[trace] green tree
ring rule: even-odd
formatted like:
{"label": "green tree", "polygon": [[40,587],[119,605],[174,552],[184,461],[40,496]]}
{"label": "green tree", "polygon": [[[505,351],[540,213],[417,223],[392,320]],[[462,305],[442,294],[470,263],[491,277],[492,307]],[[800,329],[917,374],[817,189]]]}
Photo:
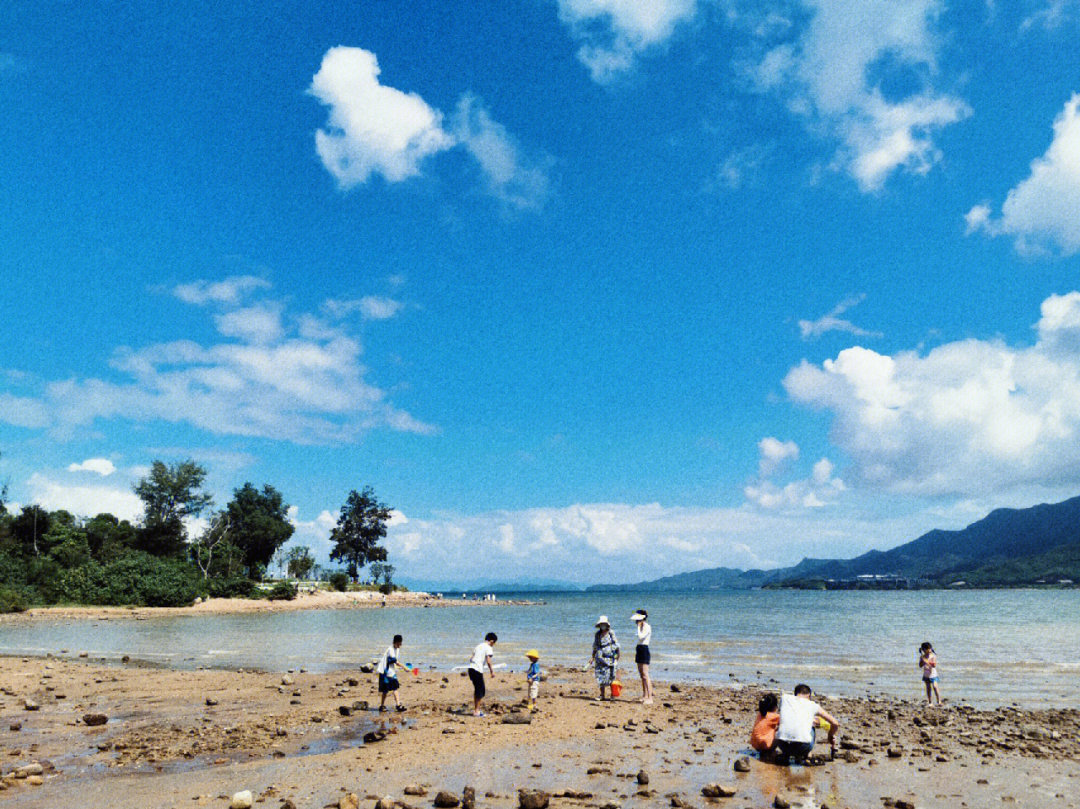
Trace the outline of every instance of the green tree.
{"label": "green tree", "polygon": [[330,536],[334,545],[330,553],[331,560],[345,562],[348,574],[354,582],[358,580],[360,568],[369,563],[384,561],[387,557],[387,551],[377,543],[386,535],[386,524],[390,517],[390,508],[376,499],[373,489],[369,486],[359,493],[355,490],[351,491],[341,509],[338,521]]}
{"label": "green tree", "polygon": [[205,579],[210,578],[230,580],[242,576],[244,569],[243,553],[230,539],[232,524],[227,512],[218,512],[204,532],[189,545],[189,555]]}
{"label": "green tree", "polygon": [[22,553],[27,556],[39,556],[47,552],[48,548],[44,538],[49,532],[52,525],[52,515],[39,506],[35,505],[23,506],[20,512],[15,518],[12,525],[12,532],[17,546]]}
{"label": "green tree", "polygon": [[225,509],[231,527],[229,541],[241,550],[244,564],[251,578],[261,578],[261,572],[270,562],[274,554],[292,535],[295,529],[287,518],[288,506],[275,488],[266,483],[260,491],[249,482],[234,491],[234,496]]}
{"label": "green tree", "polygon": [[136,546],[137,536],[135,528],[126,520],[122,521],[110,513],[101,513],[86,522],[83,526],[91,553],[96,560],[103,562],[114,561],[129,552]]}
{"label": "green tree", "polygon": [[198,516],[212,504],[212,496],[201,489],[206,476],[206,469],[191,459],[168,465],[158,459],[153,462],[150,473],[134,485],[134,491],[144,504],[144,521],[137,540],[140,548],[158,556],[178,555],[184,551],[187,537],[183,519]]}
{"label": "green tree", "polygon": [[286,555],[287,567],[289,576],[298,579],[306,579],[315,565],[315,560],[307,546],[295,546],[290,548]]}

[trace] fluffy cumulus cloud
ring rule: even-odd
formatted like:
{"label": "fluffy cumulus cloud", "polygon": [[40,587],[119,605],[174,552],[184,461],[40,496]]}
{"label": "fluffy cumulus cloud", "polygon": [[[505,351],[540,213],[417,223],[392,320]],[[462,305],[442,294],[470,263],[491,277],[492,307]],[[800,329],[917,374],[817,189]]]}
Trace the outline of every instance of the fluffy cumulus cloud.
{"label": "fluffy cumulus cloud", "polygon": [[65,509],[78,516],[93,516],[100,513],[110,513],[119,518],[133,521],[141,517],[143,510],[142,501],[135,495],[130,486],[76,483],[70,483],[45,473],[35,473],[25,482],[29,500],[47,510]]}
{"label": "fluffy cumulus cloud", "polygon": [[479,99],[468,93],[463,94],[449,123],[444,126],[444,114],[415,93],[404,92],[379,82],[380,70],[375,54],[361,48],[340,46],[328,49],[308,91],[329,109],[327,127],[316,132],[316,150],[322,162],[344,190],[366,182],[376,173],[391,183],[420,175],[424,159],[459,146],[474,158],[485,179],[488,192],[515,208],[538,208],[547,195],[547,162],[526,160],[517,141],[490,114]]}
{"label": "fluffy cumulus cloud", "polygon": [[935,130],[965,118],[971,111],[963,100],[936,91],[930,82],[936,72],[939,38],[933,33],[933,23],[944,8],[940,0],[806,0],[799,12],[785,19],[786,25],[753,23],[762,52],[746,71],[755,86],[763,92],[776,92],[784,98],[790,110],[806,119],[814,130],[826,132],[841,142],[834,164],[850,173],[864,191],[880,190],[890,175],[899,169],[925,174],[941,157],[932,137]]}
{"label": "fluffy cumulus cloud", "polygon": [[799,457],[800,449],[794,441],[782,441],[773,437],[765,437],[758,443],[759,456],[758,478],[744,487],[744,494],[748,502],[764,509],[795,509],[820,508],[835,500],[836,496],[845,489],[843,481],[833,475],[834,465],[826,458],[822,458],[813,465],[809,478],[792,480],[781,484],[774,479]]}
{"label": "fluffy cumulus cloud", "polygon": [[1055,247],[1064,255],[1072,255],[1080,251],[1080,94],[1074,94],[1053,123],[1053,139],[1046,153],[1032,162],[1029,176],[1008,192],[999,217],[994,218],[991,206],[984,203],[973,206],[965,216],[968,233],[981,231],[993,236],[1004,235],[1013,236],[1018,251],[1025,253],[1038,252]]}
{"label": "fluffy cumulus cloud", "polygon": [[[361,345],[344,326],[309,313],[287,320],[273,301],[242,307],[225,306],[213,316],[222,340],[206,346],[186,339],[116,350],[109,363],[122,380],[95,378],[71,378],[47,383],[40,395],[19,397],[25,404],[13,415],[0,409],[0,422],[51,428],[56,436],[63,438],[100,420],[121,419],[134,422],[160,421],[189,424],[213,434],[256,436],[306,443],[356,440],[362,433],[379,427],[428,434],[433,428],[390,404],[384,391],[367,381],[367,370],[360,361]],[[204,290],[195,298],[209,303],[235,300],[229,295],[208,293],[215,285],[199,282],[172,290],[179,299],[189,300],[191,289]]]}
{"label": "fluffy cumulus cloud", "polygon": [[[692,508],[645,504],[591,503],[562,507],[490,512],[472,515],[444,515],[431,519],[409,518],[390,527],[385,543],[401,578],[467,582],[478,578],[514,580],[542,578],[581,583],[641,581],[688,570],[722,566],[748,568],[794,564],[805,556],[855,555],[872,547],[890,547],[943,523],[941,516],[920,514],[870,519],[829,509],[808,522],[803,509],[764,509],[751,505],[727,508]],[[815,470],[820,479],[831,476],[831,468]]]}
{"label": "fluffy cumulus cloud", "polygon": [[832,440],[853,463],[852,474],[861,483],[903,493],[927,495],[984,495],[1026,485],[1075,486],[1080,480],[1080,322],[1080,291],[1044,300],[1033,346],[1015,347],[998,340],[965,340],[941,345],[924,354],[906,350],[890,357],[859,346],[846,349],[820,366],[804,362],[787,374],[783,385],[794,401],[833,412]]}
{"label": "fluffy cumulus cloud", "polygon": [[92,472],[104,477],[109,476],[116,472],[116,467],[108,458],[91,458],[78,463],[72,463],[67,468],[69,472]]}
{"label": "fluffy cumulus cloud", "polygon": [[404,308],[405,304],[398,300],[382,296],[365,296],[358,299],[333,299],[325,301],[322,306],[322,310],[330,317],[336,319],[345,318],[357,313],[367,320],[386,320],[397,316]]}
{"label": "fluffy cumulus cloud", "polygon": [[837,331],[865,337],[882,337],[881,333],[869,331],[859,327],[850,321],[841,317],[842,314],[862,301],[865,296],[860,295],[840,301],[829,313],[816,320],[799,320],[798,325],[803,339],[812,339],[829,332]]}
{"label": "fluffy cumulus cloud", "polygon": [[678,24],[692,18],[696,11],[696,0],[651,0],[645,3],[638,0],[559,0],[560,19],[569,27],[573,35],[582,42],[578,52],[579,59],[588,68],[593,79],[600,83],[606,83],[631,68],[637,55],[666,41],[672,34]]}
{"label": "fluffy cumulus cloud", "polygon": [[235,305],[252,292],[269,289],[271,285],[266,279],[250,275],[230,277],[220,281],[199,280],[189,283],[177,285],[172,291],[174,295],[185,302],[196,305],[216,304]]}

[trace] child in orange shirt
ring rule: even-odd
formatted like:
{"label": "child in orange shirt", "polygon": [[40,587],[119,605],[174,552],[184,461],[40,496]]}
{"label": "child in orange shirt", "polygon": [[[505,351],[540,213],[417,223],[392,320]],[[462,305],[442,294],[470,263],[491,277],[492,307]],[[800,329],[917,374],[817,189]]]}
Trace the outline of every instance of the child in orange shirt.
{"label": "child in orange shirt", "polygon": [[750,743],[753,748],[758,751],[763,759],[771,755],[776,745],[775,738],[780,719],[778,708],[778,700],[774,694],[768,693],[759,702],[759,715],[755,721],[750,738]]}

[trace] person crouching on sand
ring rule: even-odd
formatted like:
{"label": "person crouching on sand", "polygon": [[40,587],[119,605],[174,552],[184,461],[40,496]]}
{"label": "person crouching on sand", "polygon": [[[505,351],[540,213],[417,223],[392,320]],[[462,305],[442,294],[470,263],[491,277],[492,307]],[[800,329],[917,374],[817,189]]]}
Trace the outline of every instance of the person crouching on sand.
{"label": "person crouching on sand", "polygon": [[494,679],[494,672],[492,663],[493,649],[497,641],[497,635],[493,632],[489,632],[485,637],[484,641],[476,646],[468,666],[468,675],[472,683],[474,691],[474,703],[473,716],[484,716],[481,707],[482,701],[486,693],[483,671],[485,664]]}
{"label": "person crouching on sand", "polygon": [[776,740],[779,761],[786,764],[792,759],[803,763],[812,751],[816,740],[815,723],[819,717],[829,724],[828,736],[831,752],[835,756],[836,738],[839,722],[811,699],[811,688],[805,684],[799,684],[795,687],[794,694],[782,694],[779,709],[779,723],[776,734]]}
{"label": "person crouching on sand", "polygon": [[398,634],[393,636],[392,645],[385,651],[376,668],[378,675],[378,689],[380,696],[379,712],[385,712],[387,695],[392,694],[397,712],[404,711],[405,707],[401,703],[397,692],[400,686],[397,676],[397,662],[403,640],[402,635]]}
{"label": "person crouching on sand", "polygon": [[758,751],[762,760],[767,760],[771,758],[776,748],[776,733],[780,720],[780,715],[778,711],[778,700],[774,694],[768,693],[763,696],[759,702],[757,715],[750,737],[750,744],[752,748]]}
{"label": "person crouching on sand", "polygon": [[526,652],[526,657],[531,661],[526,673],[526,677],[528,686],[528,707],[531,712],[536,711],[536,703],[541,675],[540,667],[538,662],[539,658],[539,652],[535,649],[531,649]]}
{"label": "person crouching on sand", "polygon": [[600,693],[599,700],[607,700],[606,689],[614,681],[620,649],[617,640],[611,630],[607,616],[602,616],[597,620],[590,662],[593,666]]}

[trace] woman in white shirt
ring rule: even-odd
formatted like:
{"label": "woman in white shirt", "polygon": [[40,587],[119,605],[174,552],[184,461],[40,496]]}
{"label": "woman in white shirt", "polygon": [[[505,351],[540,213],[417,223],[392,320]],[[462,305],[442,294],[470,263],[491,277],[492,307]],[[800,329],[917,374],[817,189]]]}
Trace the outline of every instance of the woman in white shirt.
{"label": "woman in white shirt", "polygon": [[653,703],[653,693],[649,667],[651,660],[650,644],[651,640],[651,626],[647,621],[648,615],[646,610],[640,608],[630,617],[637,625],[637,643],[635,655],[635,659],[641,679],[643,694],[641,702],[647,705]]}

